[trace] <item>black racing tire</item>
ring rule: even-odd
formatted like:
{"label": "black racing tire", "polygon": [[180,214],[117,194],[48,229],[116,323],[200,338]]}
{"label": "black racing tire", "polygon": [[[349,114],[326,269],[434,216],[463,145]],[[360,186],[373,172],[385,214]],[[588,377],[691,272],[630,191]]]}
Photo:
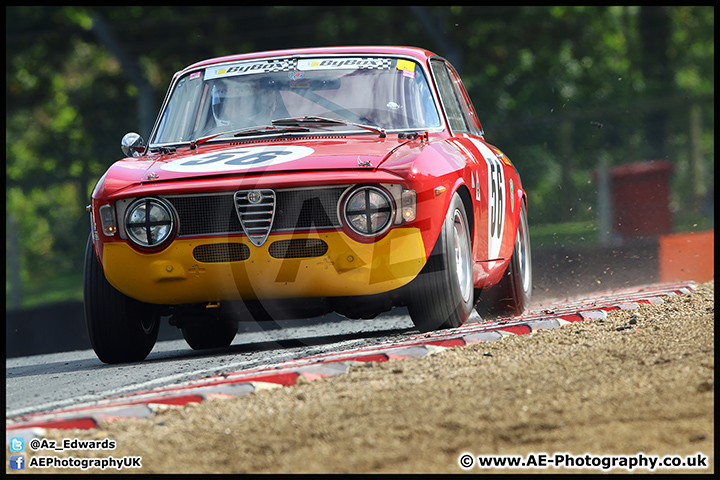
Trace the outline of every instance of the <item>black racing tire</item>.
{"label": "black racing tire", "polygon": [[460,196],[456,193],[452,200],[444,221],[440,234],[426,265],[417,277],[409,284],[407,304],[411,318],[418,329],[423,332],[461,326],[468,318],[473,308],[473,268],[471,234],[464,204]]}
{"label": "black racing tire", "polygon": [[508,266],[499,283],[488,291],[481,294],[481,298],[476,307],[481,317],[492,316],[519,316],[525,312],[530,302],[532,291],[532,268],[531,249],[525,202],[522,202],[519,221],[513,253]]}
{"label": "black racing tire", "polygon": [[91,238],[89,238],[86,248],[84,263],[84,306],[85,320],[92,348],[101,361],[110,364],[143,361],[155,345],[159,331],[160,315],[154,306],[137,301],[116,290],[107,280],[96,256]]}
{"label": "black racing tire", "polygon": [[232,342],[238,330],[238,321],[228,320],[223,320],[219,321],[208,321],[207,324],[196,324],[185,326],[181,328],[184,339],[192,349],[197,350],[228,347]]}

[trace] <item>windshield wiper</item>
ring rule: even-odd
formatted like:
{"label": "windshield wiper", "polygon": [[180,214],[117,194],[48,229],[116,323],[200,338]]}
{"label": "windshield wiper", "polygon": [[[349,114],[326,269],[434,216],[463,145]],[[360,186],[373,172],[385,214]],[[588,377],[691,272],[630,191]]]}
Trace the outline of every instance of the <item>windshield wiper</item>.
{"label": "windshield wiper", "polygon": [[260,126],[247,127],[235,130],[227,131],[198,138],[190,142],[190,148],[193,149],[206,142],[220,136],[227,135],[231,135],[235,137],[247,136],[261,134],[291,133],[296,132],[308,132],[309,128],[298,126],[291,126],[287,128],[279,128],[273,125],[273,126],[258,127]]}
{"label": "windshield wiper", "polygon": [[275,126],[268,126],[260,128],[253,128],[235,133],[233,136],[236,137],[246,136],[258,134],[265,134],[286,133],[305,132],[309,132],[311,129],[304,127],[298,127],[292,126],[283,128],[279,128]]}
{"label": "windshield wiper", "polygon": [[371,131],[380,135],[381,138],[387,137],[386,136],[385,130],[381,127],[374,125],[368,125],[351,122],[316,116],[306,116],[304,117],[288,118],[273,120],[271,125],[294,126],[301,126],[305,125],[320,126],[333,126],[342,125],[353,126]]}

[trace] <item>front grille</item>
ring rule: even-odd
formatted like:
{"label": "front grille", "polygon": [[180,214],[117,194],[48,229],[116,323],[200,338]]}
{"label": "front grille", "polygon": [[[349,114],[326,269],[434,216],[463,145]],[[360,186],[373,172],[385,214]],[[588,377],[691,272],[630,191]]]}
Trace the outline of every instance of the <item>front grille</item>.
{"label": "front grille", "polygon": [[171,197],[165,198],[174,206],[179,218],[179,227],[178,236],[185,236],[242,233],[242,229],[233,203],[233,194],[222,194],[220,195],[194,195]]}
{"label": "front grille", "polygon": [[197,261],[207,263],[213,263],[230,262],[243,261],[248,259],[250,255],[249,247],[243,244],[235,243],[224,243],[222,244],[212,244],[200,245],[193,250],[193,256]]}
{"label": "front grille", "polygon": [[[275,214],[271,232],[336,228],[341,228],[342,224],[338,216],[338,203],[347,186],[294,189],[275,189]],[[235,192],[218,194],[170,196],[164,198],[174,206],[179,218],[178,237],[205,235],[240,234],[244,233],[234,203]]]}
{"label": "front grille", "polygon": [[318,228],[340,228],[342,224],[338,216],[338,203],[346,187],[287,190],[277,190],[278,204],[276,208],[276,216],[273,231],[286,231]]}
{"label": "front grille", "polygon": [[323,240],[317,239],[292,239],[273,242],[269,248],[269,252],[272,257],[278,259],[301,258],[319,257],[324,255],[328,250],[328,245]]}
{"label": "front grille", "polygon": [[248,238],[255,246],[261,246],[265,241],[270,233],[275,212],[275,191],[268,189],[261,190],[246,190],[236,192],[234,196],[236,210],[242,227]]}

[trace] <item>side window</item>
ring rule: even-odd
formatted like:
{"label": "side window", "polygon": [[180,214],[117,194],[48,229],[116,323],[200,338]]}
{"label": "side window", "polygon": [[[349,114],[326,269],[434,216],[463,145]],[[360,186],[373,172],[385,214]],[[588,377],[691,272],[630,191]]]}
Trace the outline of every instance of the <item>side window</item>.
{"label": "side window", "polygon": [[466,116],[466,120],[472,134],[482,136],[482,127],[476,113],[468,94],[457,72],[453,69],[451,65],[448,65],[449,69],[449,73],[452,79],[454,90],[463,107]]}
{"label": "side window", "polygon": [[437,82],[441,101],[450,127],[453,133],[472,133],[466,121],[461,104],[457,96],[451,78],[443,61],[432,61],[431,64],[434,76]]}

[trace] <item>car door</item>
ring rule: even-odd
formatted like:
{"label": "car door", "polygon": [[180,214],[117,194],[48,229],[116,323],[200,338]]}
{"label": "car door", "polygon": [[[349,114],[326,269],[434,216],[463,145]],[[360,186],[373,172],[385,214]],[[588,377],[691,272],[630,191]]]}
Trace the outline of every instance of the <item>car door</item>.
{"label": "car door", "polygon": [[513,238],[514,233],[511,218],[516,203],[512,199],[512,178],[515,172],[509,161],[500,151],[486,143],[480,121],[458,74],[450,64],[444,61],[437,60],[431,63],[452,137],[448,141],[466,157],[465,181],[472,193],[475,224],[474,233],[474,255],[476,284],[489,280],[493,283],[504,270],[512,251],[512,243],[508,239]]}

